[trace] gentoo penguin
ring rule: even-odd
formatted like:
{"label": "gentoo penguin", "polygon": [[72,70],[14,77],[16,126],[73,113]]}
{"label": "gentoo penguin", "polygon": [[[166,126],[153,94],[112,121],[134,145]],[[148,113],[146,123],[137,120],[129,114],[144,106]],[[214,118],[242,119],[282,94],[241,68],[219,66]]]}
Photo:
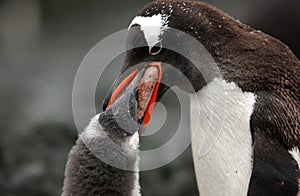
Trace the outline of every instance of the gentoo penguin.
{"label": "gentoo penguin", "polygon": [[[171,0],[158,0],[147,5],[138,13],[129,26],[127,45],[141,44],[145,47],[129,48],[126,55],[121,71],[121,75],[134,65],[146,62],[161,63],[163,72],[162,80],[168,81],[169,85],[179,86],[185,91],[190,91],[165,67],[165,63],[171,65],[182,72],[191,83],[198,99],[197,103],[191,101],[191,127],[197,127],[199,132],[192,141],[193,158],[198,187],[201,195],[293,195],[300,194],[299,182],[300,178],[299,168],[300,124],[300,65],[299,61],[287,46],[278,40],[260,31],[254,29],[234,19],[218,9],[205,3],[195,1]],[[180,35],[169,36],[169,31],[172,27],[190,35],[203,45],[213,58],[221,74],[213,74],[214,70],[207,65],[203,73],[197,67],[187,59],[176,52],[163,47],[171,42],[179,49],[183,44]],[[215,143],[205,156],[200,156],[199,152],[203,134],[210,124],[211,128],[222,129]],[[157,102],[169,87],[162,83],[158,90]],[[201,113],[198,119],[193,119],[194,109],[198,103]],[[104,111],[113,93],[112,89],[108,94],[103,106]],[[219,89],[225,89],[226,100],[222,100]],[[220,117],[219,108],[225,106],[225,115]],[[192,54],[194,46],[190,43],[190,48],[185,48]],[[198,58],[197,64],[205,64],[204,59]],[[146,30],[148,26],[153,26],[152,30]],[[115,83],[113,89],[120,83]]]}
{"label": "gentoo penguin", "polygon": [[[151,66],[141,68],[137,74],[131,74],[131,78],[126,78],[132,82],[116,96],[110,104],[109,108],[105,111],[95,116],[84,131],[80,134],[78,140],[69,153],[65,171],[65,176],[62,196],[81,195],[79,196],[94,195],[103,195],[136,196],[140,195],[138,168],[138,158],[139,134],[142,130],[143,125],[136,122],[143,120],[145,112],[140,106],[144,104],[147,108],[147,104],[151,103],[151,98],[155,100],[157,98],[152,96],[156,88],[147,90],[147,86],[157,86],[158,84],[154,75],[159,75],[157,67]],[[141,90],[149,95],[142,94]],[[149,78],[152,74],[153,79]]]}

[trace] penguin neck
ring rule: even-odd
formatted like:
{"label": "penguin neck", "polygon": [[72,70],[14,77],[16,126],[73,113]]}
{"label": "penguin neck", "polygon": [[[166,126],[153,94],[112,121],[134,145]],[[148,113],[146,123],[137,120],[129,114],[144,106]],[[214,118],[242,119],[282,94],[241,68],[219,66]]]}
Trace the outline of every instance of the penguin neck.
{"label": "penguin neck", "polygon": [[252,172],[252,156],[253,152],[252,145],[252,138],[250,128],[250,119],[255,101],[255,95],[252,93],[243,92],[236,84],[227,82],[222,79],[216,78],[201,90],[197,92],[191,101],[191,116],[192,144],[193,156],[199,191],[202,195],[246,195]]}
{"label": "penguin neck", "polygon": [[62,196],[73,195],[109,195],[113,194],[130,195],[138,196],[140,194],[138,163],[138,145],[139,139],[137,134],[130,137],[128,136],[121,139],[116,139],[120,136],[113,136],[111,132],[106,132],[102,125],[99,122],[99,115],[96,115],[91,121],[86,129],[80,134],[75,146],[70,151],[65,173],[64,187]]}

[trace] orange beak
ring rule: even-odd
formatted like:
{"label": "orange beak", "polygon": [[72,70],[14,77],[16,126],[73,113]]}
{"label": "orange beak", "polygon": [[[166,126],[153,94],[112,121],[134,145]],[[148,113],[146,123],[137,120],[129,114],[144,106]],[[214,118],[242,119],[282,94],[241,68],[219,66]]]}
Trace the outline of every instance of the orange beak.
{"label": "orange beak", "polygon": [[[143,122],[143,130],[145,129],[149,122],[151,118],[151,115],[153,111],[157,96],[158,92],[158,91],[162,77],[162,70],[161,63],[159,62],[151,62],[145,65],[144,65],[146,69],[153,66],[157,68],[158,71],[157,78],[154,88],[152,92],[151,97],[148,103],[148,105],[144,113]],[[114,102],[126,89],[132,82],[137,75],[141,69],[137,69],[125,78],[117,87],[113,92],[111,96],[107,105],[106,110],[111,106]],[[142,81],[139,85],[139,89],[142,89],[143,84]],[[139,95],[139,96],[143,96],[140,90]]]}

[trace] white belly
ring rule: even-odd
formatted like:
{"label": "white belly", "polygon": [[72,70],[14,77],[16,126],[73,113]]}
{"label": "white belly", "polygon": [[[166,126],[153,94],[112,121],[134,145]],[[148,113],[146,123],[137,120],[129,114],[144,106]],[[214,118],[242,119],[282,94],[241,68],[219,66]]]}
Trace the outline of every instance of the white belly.
{"label": "white belly", "polygon": [[252,147],[252,141],[249,122],[256,96],[252,93],[244,93],[233,83],[228,83],[221,79],[215,79],[195,95],[193,95],[191,102],[191,123],[192,135],[195,134],[192,141],[194,164],[200,195],[207,196],[238,196],[247,195],[248,187],[252,171],[252,156],[253,152]]}

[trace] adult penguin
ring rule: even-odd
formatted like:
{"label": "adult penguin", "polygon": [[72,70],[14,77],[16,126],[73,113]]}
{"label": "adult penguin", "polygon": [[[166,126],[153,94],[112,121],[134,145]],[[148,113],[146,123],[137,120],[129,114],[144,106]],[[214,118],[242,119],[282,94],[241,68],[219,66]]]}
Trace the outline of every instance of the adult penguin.
{"label": "adult penguin", "polygon": [[[191,102],[191,127],[197,127],[199,132],[192,141],[193,157],[199,191],[201,195],[299,195],[299,174],[300,116],[300,65],[299,61],[287,46],[278,40],[264,33],[239,22],[218,9],[205,3],[194,1],[170,0],[159,0],[146,5],[133,20],[129,27],[127,42],[128,49],[120,76],[136,64],[148,62],[162,65],[162,81],[167,81],[168,85],[176,85],[189,92],[177,77],[164,64],[169,64],[180,70],[193,86],[199,101],[198,103]],[[176,29],[191,36],[203,45],[213,58],[220,74],[216,73],[202,58],[197,59],[196,65],[176,52],[162,47],[170,42],[178,48],[184,44],[190,46],[184,49],[193,54],[193,45],[182,41],[181,34],[169,35],[170,29]],[[203,134],[209,126],[221,130],[216,142],[207,154],[203,157],[198,156]],[[126,81],[115,83],[108,94],[103,106],[104,111],[115,94],[114,88],[120,90]],[[162,83],[158,90],[157,102],[169,87]],[[194,108],[197,103],[200,107],[200,119],[194,119]],[[226,107],[225,115],[220,116],[219,107]],[[136,44],[145,46],[134,48],[130,47]],[[225,94],[227,99],[223,100],[221,94]],[[225,92],[218,92],[221,88]]]}

